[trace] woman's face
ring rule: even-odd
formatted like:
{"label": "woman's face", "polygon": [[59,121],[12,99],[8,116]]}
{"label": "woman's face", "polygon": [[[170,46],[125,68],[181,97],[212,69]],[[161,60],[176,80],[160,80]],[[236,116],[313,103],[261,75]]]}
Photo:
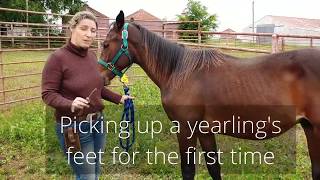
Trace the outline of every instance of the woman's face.
{"label": "woman's face", "polygon": [[90,46],[93,42],[95,37],[96,37],[96,33],[97,29],[96,24],[93,20],[87,19],[83,19],[73,28],[71,28],[71,42],[77,46],[84,48],[89,48]]}

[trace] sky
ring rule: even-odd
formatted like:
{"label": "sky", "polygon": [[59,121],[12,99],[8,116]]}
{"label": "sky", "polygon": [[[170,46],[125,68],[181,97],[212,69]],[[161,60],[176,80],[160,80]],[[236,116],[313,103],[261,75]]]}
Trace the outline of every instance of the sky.
{"label": "sky", "polygon": [[[174,20],[176,19],[176,15],[181,13],[187,6],[187,0],[116,0],[118,1],[110,0],[87,0],[88,4],[93,8],[106,15],[111,18],[115,18],[119,11],[123,10],[126,16],[140,9],[143,9],[161,19]],[[246,27],[252,24],[252,4],[253,0],[199,0],[202,5],[206,6],[209,14],[217,14],[218,26],[217,31],[222,31],[228,28],[230,28],[238,32],[240,32]],[[320,19],[320,0],[254,0],[255,20],[256,21],[267,15],[271,15],[296,17],[316,19]]]}

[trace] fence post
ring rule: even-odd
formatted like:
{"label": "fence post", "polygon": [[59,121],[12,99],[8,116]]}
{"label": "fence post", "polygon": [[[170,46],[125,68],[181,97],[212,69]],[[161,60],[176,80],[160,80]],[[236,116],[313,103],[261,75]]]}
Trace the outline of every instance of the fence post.
{"label": "fence post", "polygon": [[200,22],[198,22],[198,43],[200,46],[201,42],[201,31]]}
{"label": "fence post", "polygon": [[5,91],[4,86],[4,80],[3,76],[4,78],[3,62],[3,58],[2,55],[3,57],[3,53],[4,52],[0,51],[0,99],[2,99],[2,103],[5,103],[5,94],[4,89]]}
{"label": "fence post", "polygon": [[164,32],[165,28],[165,24],[163,22],[162,27],[162,37],[165,38],[165,30]]}
{"label": "fence post", "polygon": [[176,35],[176,31],[173,30],[172,33],[173,33],[172,36],[173,41],[177,41],[179,40],[175,38],[177,38]]}
{"label": "fence post", "polygon": [[279,37],[278,42],[278,53],[280,51],[284,51],[284,38],[283,37]]}
{"label": "fence post", "polygon": [[310,47],[313,47],[313,38],[310,38]]}
{"label": "fence post", "polygon": [[50,26],[48,26],[47,34],[48,42],[48,49],[50,49]]}
{"label": "fence post", "polygon": [[[10,25],[12,34],[13,37],[15,35],[14,32],[14,28],[13,24]],[[14,38],[12,37],[11,40],[11,47],[14,48]]]}
{"label": "fence post", "polygon": [[278,51],[278,38],[279,38],[277,34],[273,34],[272,37],[272,53],[277,53]]}

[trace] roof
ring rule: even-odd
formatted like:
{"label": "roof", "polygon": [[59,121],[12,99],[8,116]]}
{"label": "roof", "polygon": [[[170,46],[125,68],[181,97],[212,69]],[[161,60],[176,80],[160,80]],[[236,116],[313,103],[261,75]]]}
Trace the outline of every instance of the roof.
{"label": "roof", "polygon": [[85,9],[88,11],[92,12],[95,16],[105,18],[109,18],[109,17],[98,11],[89,6],[90,5],[85,4],[84,6],[84,10]]}
{"label": "roof", "polygon": [[236,32],[230,28],[229,28],[227,29],[226,29],[223,31],[221,32]]}
{"label": "roof", "polygon": [[139,10],[127,16],[126,15],[126,19],[130,19],[132,18],[136,20],[160,20],[159,18],[146,11],[142,9],[139,9]]}
{"label": "roof", "polygon": [[314,19],[300,18],[294,17],[278,16],[269,15],[265,16],[258,21],[256,22],[258,22],[265,18],[271,18],[273,23],[277,25],[284,25],[290,27],[302,27],[308,29],[316,28],[320,28],[320,19]]}

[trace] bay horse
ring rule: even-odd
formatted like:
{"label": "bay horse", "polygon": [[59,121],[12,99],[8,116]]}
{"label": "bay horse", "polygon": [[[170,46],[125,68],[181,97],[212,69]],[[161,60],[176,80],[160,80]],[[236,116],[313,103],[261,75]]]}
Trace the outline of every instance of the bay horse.
{"label": "bay horse", "polygon": [[[170,120],[180,122],[180,131],[177,135],[180,153],[182,175],[183,179],[194,179],[195,173],[195,164],[187,153],[189,147],[195,147],[198,139],[205,154],[206,165],[210,175],[214,179],[221,179],[219,163],[211,163],[219,157],[209,158],[208,153],[218,151],[213,131],[204,132],[198,127],[193,135],[188,126],[200,127],[200,121],[206,120],[207,124],[203,126],[207,130],[211,128],[213,120],[223,123],[230,117],[230,113],[240,114],[251,119],[254,124],[258,122],[258,115],[265,112],[258,109],[262,108],[280,120],[277,125],[267,124],[264,128],[266,135],[264,139],[275,137],[300,123],[305,131],[312,168],[312,176],[314,180],[320,180],[320,63],[320,50],[312,48],[291,51],[249,58],[237,58],[223,53],[214,49],[191,49],[166,40],[135,23],[125,23],[124,14],[121,10],[109,31],[104,41],[99,63],[99,69],[107,84],[115,75],[122,76],[122,70],[129,68],[132,63],[137,63],[160,89],[162,105]],[[240,138],[259,140],[255,134],[258,130],[257,128],[244,133],[232,131],[231,126],[224,126],[220,133]],[[282,132],[274,133],[278,129]],[[254,109],[250,112],[250,106]],[[283,107],[289,107],[290,111]],[[239,119],[241,124],[244,120]]]}

